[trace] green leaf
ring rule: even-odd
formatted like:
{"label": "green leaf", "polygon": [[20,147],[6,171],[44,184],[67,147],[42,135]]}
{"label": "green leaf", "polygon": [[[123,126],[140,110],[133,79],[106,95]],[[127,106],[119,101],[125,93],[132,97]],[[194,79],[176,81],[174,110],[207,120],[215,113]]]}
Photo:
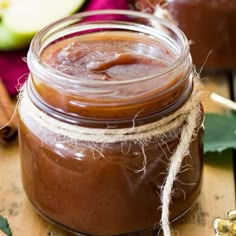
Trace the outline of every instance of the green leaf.
{"label": "green leaf", "polygon": [[223,115],[211,113],[206,113],[205,116],[205,125],[204,146],[204,152],[212,152],[216,151],[220,152],[229,148],[236,148],[236,116],[234,113],[230,113],[226,115]]}
{"label": "green leaf", "polygon": [[3,218],[0,214],[0,230],[2,231],[9,236],[13,235],[12,234],[10,229],[9,226],[7,219]]}

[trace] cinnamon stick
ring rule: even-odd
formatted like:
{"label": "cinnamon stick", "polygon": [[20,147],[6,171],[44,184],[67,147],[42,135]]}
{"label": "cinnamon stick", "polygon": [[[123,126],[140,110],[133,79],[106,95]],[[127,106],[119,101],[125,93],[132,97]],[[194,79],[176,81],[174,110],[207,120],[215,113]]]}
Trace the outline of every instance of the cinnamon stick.
{"label": "cinnamon stick", "polygon": [[15,107],[15,106],[11,100],[5,87],[3,83],[0,78],[0,144],[7,144],[7,143],[12,141],[16,138],[17,134],[17,119],[15,113],[14,115]]}

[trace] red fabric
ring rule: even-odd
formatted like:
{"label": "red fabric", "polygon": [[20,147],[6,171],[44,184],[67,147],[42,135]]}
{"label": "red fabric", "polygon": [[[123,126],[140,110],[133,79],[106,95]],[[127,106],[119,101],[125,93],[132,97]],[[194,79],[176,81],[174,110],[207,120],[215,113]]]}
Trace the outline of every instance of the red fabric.
{"label": "red fabric", "polygon": [[128,0],[90,0],[85,8],[86,12],[87,11],[102,9],[128,9]]}
{"label": "red fabric", "polygon": [[[27,55],[28,48],[24,50],[5,52],[0,51],[0,77],[5,85],[10,95],[15,95],[17,92],[21,84],[22,86],[25,81],[26,81],[28,73],[29,73],[27,65],[24,59]],[[102,9],[128,9],[128,0],[90,0],[86,5],[84,9],[82,10],[88,11]]]}
{"label": "red fabric", "polygon": [[19,51],[5,52],[0,52],[0,77],[5,85],[10,95],[14,95],[16,94],[18,89],[25,81],[27,77],[28,72],[28,68],[26,63],[24,60],[25,56],[26,58],[27,50],[23,50]]}

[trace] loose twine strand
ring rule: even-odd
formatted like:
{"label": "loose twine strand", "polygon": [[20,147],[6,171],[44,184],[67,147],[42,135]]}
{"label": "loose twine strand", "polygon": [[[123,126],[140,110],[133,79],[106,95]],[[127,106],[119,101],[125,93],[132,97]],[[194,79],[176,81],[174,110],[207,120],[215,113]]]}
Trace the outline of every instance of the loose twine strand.
{"label": "loose twine strand", "polygon": [[197,110],[193,109],[190,112],[186,121],[187,122],[182,131],[180,141],[175,152],[172,156],[170,162],[168,173],[166,180],[163,186],[163,189],[161,197],[162,206],[161,221],[162,228],[164,236],[171,236],[171,231],[169,217],[169,212],[170,214],[169,208],[171,200],[171,195],[175,179],[180,170],[182,162],[188,152],[189,146],[191,142],[192,137],[194,133],[194,130],[197,124],[198,113]]}

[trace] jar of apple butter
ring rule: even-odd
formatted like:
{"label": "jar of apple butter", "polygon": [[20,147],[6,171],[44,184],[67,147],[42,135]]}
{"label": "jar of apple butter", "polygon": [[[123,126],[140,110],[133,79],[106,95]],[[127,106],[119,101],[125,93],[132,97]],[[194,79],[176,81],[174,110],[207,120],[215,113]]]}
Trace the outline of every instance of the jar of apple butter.
{"label": "jar of apple butter", "polygon": [[193,61],[199,68],[204,66],[204,69],[213,70],[232,69],[236,69],[236,59],[235,61],[236,47],[235,43],[236,41],[236,1],[234,0],[166,0],[167,4],[166,5],[170,13],[176,22],[176,23],[193,43],[191,47],[191,53],[193,57]]}
{"label": "jar of apple butter", "polygon": [[[30,202],[42,216],[71,232],[80,235],[139,235],[156,229],[160,223],[162,203],[161,196],[172,157],[176,151],[187,148],[178,155],[182,160],[181,166],[173,183],[170,210],[170,221],[179,217],[191,207],[200,193],[202,174],[202,130],[203,112],[200,102],[196,100],[196,84],[188,42],[185,36],[176,26],[150,15],[139,12],[116,10],[101,11],[80,13],[51,24],[36,35],[31,44],[27,61],[31,72],[22,92],[19,107],[19,129],[23,186]],[[190,113],[196,113],[196,118],[188,145],[184,145],[183,140],[188,126]]]}

